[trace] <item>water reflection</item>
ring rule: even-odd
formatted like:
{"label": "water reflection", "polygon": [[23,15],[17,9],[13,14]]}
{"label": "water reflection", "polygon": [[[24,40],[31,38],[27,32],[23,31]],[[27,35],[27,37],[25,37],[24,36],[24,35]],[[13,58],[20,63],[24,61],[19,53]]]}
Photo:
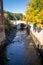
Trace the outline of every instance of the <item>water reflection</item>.
{"label": "water reflection", "polygon": [[15,38],[17,31],[17,29],[13,27],[11,29],[7,30],[5,30],[6,38],[6,43],[9,44],[12,42],[13,38]]}
{"label": "water reflection", "polygon": [[19,31],[21,32],[17,32],[16,37],[15,36],[11,44],[7,45],[7,46],[0,49],[0,65],[42,65],[43,60],[42,62],[41,59],[38,55],[36,51],[33,46],[32,40],[31,40],[30,36],[28,37],[26,33],[26,31]]}

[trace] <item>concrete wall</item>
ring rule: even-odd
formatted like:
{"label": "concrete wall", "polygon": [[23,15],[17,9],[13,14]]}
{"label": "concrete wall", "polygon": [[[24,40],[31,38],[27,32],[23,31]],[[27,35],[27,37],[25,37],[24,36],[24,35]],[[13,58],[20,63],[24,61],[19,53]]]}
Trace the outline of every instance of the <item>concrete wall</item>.
{"label": "concrete wall", "polygon": [[33,40],[36,47],[40,44],[40,42],[38,38],[31,32],[33,31],[30,31],[30,34]]}
{"label": "concrete wall", "polygon": [[0,34],[0,45],[4,44],[5,38],[5,33],[3,32],[1,33]]}
{"label": "concrete wall", "polygon": [[[32,28],[30,31],[30,34],[33,40],[36,47],[36,48],[43,49],[43,30],[39,33],[36,31],[35,33]],[[39,47],[38,48],[38,46],[39,46]]]}

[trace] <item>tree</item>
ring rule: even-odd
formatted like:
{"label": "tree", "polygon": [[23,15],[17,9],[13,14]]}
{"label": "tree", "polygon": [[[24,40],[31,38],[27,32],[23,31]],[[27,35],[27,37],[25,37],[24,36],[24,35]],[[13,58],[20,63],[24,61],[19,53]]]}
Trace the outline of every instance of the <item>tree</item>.
{"label": "tree", "polygon": [[[26,22],[29,21],[29,22],[34,24],[35,23],[40,24],[38,23],[42,24],[41,23],[43,20],[43,0],[31,0],[28,4],[26,8]],[[40,25],[40,26],[41,26],[42,25]]]}

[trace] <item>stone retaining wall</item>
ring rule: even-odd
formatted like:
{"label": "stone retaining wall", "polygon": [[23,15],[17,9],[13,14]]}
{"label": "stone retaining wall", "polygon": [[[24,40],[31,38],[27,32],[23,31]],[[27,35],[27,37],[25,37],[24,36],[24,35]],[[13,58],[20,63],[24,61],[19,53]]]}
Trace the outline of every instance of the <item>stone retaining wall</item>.
{"label": "stone retaining wall", "polygon": [[43,32],[42,30],[40,33],[32,31],[34,30],[32,28],[30,31],[30,34],[35,44],[35,46],[39,48],[39,49],[43,49],[43,34],[42,36]]}
{"label": "stone retaining wall", "polygon": [[40,42],[36,36],[35,38],[35,36],[32,32],[31,30],[30,33],[30,34],[33,40],[36,47],[39,47],[37,46],[41,43]]}
{"label": "stone retaining wall", "polygon": [[0,45],[3,45],[5,42],[4,43],[5,39],[5,33],[3,32],[1,33],[0,34]]}

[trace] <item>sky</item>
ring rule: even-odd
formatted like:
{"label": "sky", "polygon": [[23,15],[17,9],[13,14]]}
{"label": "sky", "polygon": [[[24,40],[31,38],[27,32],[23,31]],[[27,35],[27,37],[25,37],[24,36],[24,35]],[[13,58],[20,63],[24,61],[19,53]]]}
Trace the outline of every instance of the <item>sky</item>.
{"label": "sky", "polygon": [[25,13],[26,5],[27,0],[3,0],[3,6],[4,4],[3,8],[4,6],[4,10],[9,11],[15,13]]}

